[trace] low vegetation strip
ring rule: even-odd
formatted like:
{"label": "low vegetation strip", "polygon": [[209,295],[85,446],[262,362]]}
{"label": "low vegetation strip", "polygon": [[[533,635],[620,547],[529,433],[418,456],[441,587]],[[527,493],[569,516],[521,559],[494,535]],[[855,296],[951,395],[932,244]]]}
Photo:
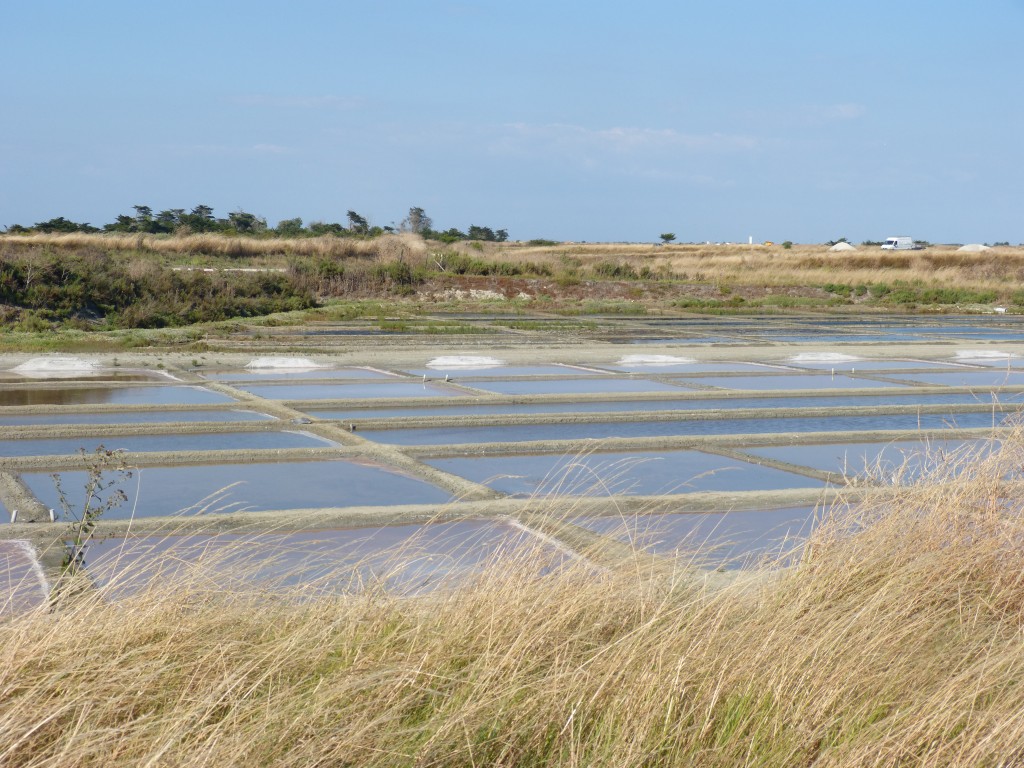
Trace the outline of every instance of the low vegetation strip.
{"label": "low vegetation strip", "polygon": [[664,765],[1013,765],[1024,756],[1024,644],[1024,594],[1020,473],[1024,449],[1017,440],[845,514],[829,517],[817,528],[796,568],[764,568],[718,589],[688,577],[690,559],[668,574],[640,552],[600,569],[571,562],[542,576],[551,554],[526,548],[502,555],[462,588],[405,598],[369,584],[354,594],[287,600],[256,589],[209,590],[212,562],[198,562],[132,596],[112,602],[84,593],[53,614],[43,610],[0,624],[5,657],[0,672],[0,763],[39,767],[73,759],[76,765],[241,764],[394,766],[537,765],[643,766]]}
{"label": "low vegetation strip", "polygon": [[[64,234],[0,235],[0,321],[8,330],[41,332],[57,327],[86,330],[163,328],[267,315],[331,304],[327,314],[338,318],[376,316],[381,331],[462,334],[500,330],[464,323],[416,325],[411,318],[436,313],[439,303],[461,308],[499,303],[567,316],[608,315],[636,316],[697,311],[726,314],[849,307],[860,310],[1024,312],[1024,292],[1017,287],[1024,276],[1024,256],[1018,247],[966,254],[938,247],[924,252],[855,254],[831,253],[819,246],[796,247],[604,244],[561,244],[538,246],[512,242],[432,241],[410,233],[365,237],[281,237],[75,233]],[[537,330],[530,322],[511,319],[505,325],[512,330]]]}

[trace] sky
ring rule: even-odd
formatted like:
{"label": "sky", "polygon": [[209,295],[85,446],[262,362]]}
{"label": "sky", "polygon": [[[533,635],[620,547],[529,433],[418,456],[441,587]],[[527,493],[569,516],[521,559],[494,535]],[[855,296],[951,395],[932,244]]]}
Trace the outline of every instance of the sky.
{"label": "sky", "polygon": [[512,239],[649,242],[670,231],[682,242],[876,240],[897,234],[935,242],[1024,242],[1024,0],[902,0],[826,3],[816,0],[650,0],[424,0],[140,3],[39,0],[6,4],[0,59],[0,227],[61,217],[101,226],[143,204],[157,210],[211,205],[219,217],[243,209],[268,220],[344,221],[350,208],[382,227],[400,222],[412,206],[424,208],[437,229],[474,225],[507,229]]}

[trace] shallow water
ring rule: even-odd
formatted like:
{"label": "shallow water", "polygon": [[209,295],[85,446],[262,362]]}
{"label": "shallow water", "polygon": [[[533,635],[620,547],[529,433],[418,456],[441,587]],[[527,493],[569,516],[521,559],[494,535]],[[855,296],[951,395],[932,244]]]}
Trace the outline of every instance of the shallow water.
{"label": "shallow water", "polygon": [[1021,398],[1021,395],[1003,395],[998,398],[982,397],[976,393],[920,395],[908,389],[902,392],[873,395],[841,396],[749,397],[726,399],[651,400],[629,401],[593,401],[562,403],[529,403],[444,405],[426,408],[409,407],[325,409],[305,409],[306,413],[315,418],[359,421],[367,418],[478,415],[549,414],[592,412],[596,413],[673,410],[694,411],[717,409],[763,408],[768,409],[810,407],[839,407],[936,404],[963,405],[982,403],[1011,403]]}
{"label": "shallow water", "polygon": [[62,414],[38,414],[11,416],[4,416],[0,411],[0,425],[10,425],[105,424],[152,423],[185,422],[237,422],[269,420],[274,417],[256,411],[246,410],[210,410],[208,411],[142,411]]}
{"label": "shallow water", "polygon": [[470,384],[475,388],[500,394],[513,395],[544,394],[631,393],[677,391],[687,388],[683,381],[678,386],[644,379],[608,378],[589,379],[551,379],[536,381],[495,381],[481,382]]}
{"label": "shallow water", "polygon": [[360,367],[335,369],[327,368],[293,370],[268,368],[264,369],[244,369],[229,371],[212,372],[204,375],[208,379],[227,383],[234,382],[263,382],[314,379],[379,379],[394,380],[396,375],[381,371]]}
{"label": "shallow water", "polygon": [[49,383],[14,388],[0,389],[0,406],[106,404],[130,404],[153,405],[184,404],[211,404],[235,402],[233,398],[198,386],[174,385],[137,387],[127,386],[101,387],[63,387]]}
{"label": "shallow water", "polygon": [[467,393],[438,384],[415,381],[395,381],[390,379],[378,382],[362,384],[325,384],[245,385],[238,388],[253,394],[268,399],[283,400],[343,399],[431,397],[463,395]]}
{"label": "shallow water", "polygon": [[[48,600],[48,589],[46,583],[40,579],[41,572],[31,547],[24,541],[0,541],[0,620],[44,606]],[[4,512],[4,520],[9,519]]]}
{"label": "shallow water", "polygon": [[605,496],[621,493],[629,495],[647,495],[710,491],[767,490],[815,487],[823,485],[819,481],[783,471],[695,451],[668,451],[664,452],[599,453],[578,457],[550,455],[432,459],[427,464],[517,497],[527,497],[535,495]]}
{"label": "shallow water", "polygon": [[283,431],[275,432],[188,434],[91,437],[54,439],[25,439],[0,441],[0,457],[66,455],[76,454],[81,450],[91,454],[100,444],[109,450],[123,450],[131,452],[199,451],[309,448],[322,447],[337,447],[336,443],[308,433],[300,432]]}
{"label": "shallow water", "polygon": [[823,471],[838,472],[852,476],[863,476],[867,475],[889,477],[906,464],[906,477],[910,479],[917,477],[924,471],[941,465],[952,457],[971,450],[983,450],[992,444],[986,441],[942,440],[925,441],[903,440],[884,443],[847,443],[745,448],[744,452],[756,456],[774,459]]}
{"label": "shallow water", "polygon": [[[189,509],[189,514],[198,514],[199,509],[228,512],[242,510],[260,511],[305,508],[446,503],[452,498],[450,494],[424,481],[382,468],[335,459],[335,461],[285,462],[265,464],[231,464],[148,468],[134,471],[133,477],[121,486],[128,496],[127,503],[104,514],[109,519],[125,519],[133,516],[144,517],[170,515]],[[59,510],[61,506],[50,473],[21,473],[22,479],[45,506]],[[62,483],[73,509],[81,509],[84,502],[85,472],[61,472]]]}
{"label": "shallow water", "polygon": [[995,369],[993,370],[961,370],[939,373],[926,373],[904,374],[899,377],[911,381],[934,385],[969,387],[996,388],[1008,386],[1019,386],[1024,385],[1024,371],[1018,370]]}
{"label": "shallow water", "polygon": [[378,442],[397,445],[442,445],[543,440],[561,440],[747,434],[768,434],[786,432],[862,431],[895,429],[902,430],[987,427],[997,426],[1003,417],[997,413],[995,424],[991,413],[971,413],[967,414],[918,414],[707,420],[677,420],[646,422],[539,424],[500,426],[423,428],[359,431],[362,436]]}
{"label": "shallow water", "polygon": [[765,364],[729,362],[717,363],[698,363],[645,364],[606,365],[601,366],[610,370],[637,373],[643,373],[649,375],[670,374],[733,372],[757,372],[778,371],[783,370],[777,367]]}
{"label": "shallow water", "polygon": [[696,384],[734,390],[805,390],[828,389],[897,388],[904,385],[896,383],[882,382],[869,379],[857,378],[839,374],[823,374],[774,375],[758,376],[704,377],[686,382],[692,385]]}
{"label": "shallow water", "polygon": [[[508,554],[525,545],[542,546],[532,534],[498,521],[464,521],[367,529],[323,529],[302,532],[173,536],[96,540],[86,556],[90,573],[101,586],[121,595],[136,591],[157,577],[186,579],[201,562],[222,588],[282,588],[302,586],[314,593],[341,593],[359,591],[369,586],[383,587],[403,593],[420,593],[442,586],[453,586],[479,572],[484,563],[508,560]],[[546,546],[551,563],[558,559],[554,550]]]}
{"label": "shallow water", "polygon": [[815,525],[818,515],[816,507],[792,508],[722,513],[639,515],[622,518],[613,517],[579,518],[572,522],[596,532],[612,536],[659,555],[683,556],[685,561],[701,567],[733,569],[754,564],[765,559],[773,562],[798,550]]}
{"label": "shallow water", "polygon": [[833,361],[819,362],[790,360],[781,362],[786,365],[801,368],[828,371],[833,370],[837,373],[849,373],[853,371],[875,371],[933,369],[964,370],[948,362],[942,362],[911,360],[871,360]]}
{"label": "shallow water", "polygon": [[138,382],[171,381],[168,377],[161,373],[153,371],[124,371],[105,369],[101,369],[93,372],[76,373],[72,372],[37,372],[21,373],[12,370],[0,372],[0,383],[19,383],[23,384],[27,381],[48,382],[112,382],[117,383]]}

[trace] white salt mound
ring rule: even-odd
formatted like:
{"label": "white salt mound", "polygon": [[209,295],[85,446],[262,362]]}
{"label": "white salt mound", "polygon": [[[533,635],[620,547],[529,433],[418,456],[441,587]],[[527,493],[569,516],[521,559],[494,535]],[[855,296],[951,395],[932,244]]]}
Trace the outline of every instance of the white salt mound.
{"label": "white salt mound", "polygon": [[829,251],[852,251],[857,250],[854,246],[847,242],[838,242],[829,248]]}
{"label": "white salt mound", "polygon": [[50,356],[31,359],[13,368],[12,371],[21,375],[34,378],[67,378],[98,373],[101,369],[96,361],[67,356]]}
{"label": "white salt mound", "polygon": [[484,356],[442,356],[431,360],[425,365],[429,368],[434,369],[443,369],[462,368],[473,369],[480,368],[497,367],[506,365],[505,361],[496,358]]}
{"label": "white salt mound", "polygon": [[990,247],[982,244],[966,244],[957,249],[958,251],[963,252],[981,252],[990,250]]}
{"label": "white salt mound", "polygon": [[851,362],[860,360],[861,358],[851,355],[840,353],[812,353],[800,353],[789,358],[790,361],[796,363],[836,363]]}
{"label": "white salt mound", "polygon": [[623,357],[618,361],[617,365],[622,366],[653,366],[666,365],[691,364],[697,361],[692,358],[682,357],[667,355],[627,355]]}
{"label": "white salt mound", "polygon": [[962,361],[977,360],[1010,359],[1018,356],[1013,353],[991,350],[962,350],[955,353],[955,359]]}
{"label": "white salt mound", "polygon": [[260,357],[254,359],[247,364],[245,368],[254,369],[319,369],[317,368],[327,367],[306,358],[280,357]]}

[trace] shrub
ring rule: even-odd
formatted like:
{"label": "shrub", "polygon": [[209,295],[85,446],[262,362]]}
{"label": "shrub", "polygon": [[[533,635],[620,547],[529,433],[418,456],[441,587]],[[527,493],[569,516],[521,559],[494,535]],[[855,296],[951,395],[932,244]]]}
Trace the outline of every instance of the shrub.
{"label": "shrub", "polygon": [[625,280],[626,279],[632,280],[638,278],[637,274],[631,266],[625,263],[607,261],[596,264],[593,268],[593,273],[600,278]]}

